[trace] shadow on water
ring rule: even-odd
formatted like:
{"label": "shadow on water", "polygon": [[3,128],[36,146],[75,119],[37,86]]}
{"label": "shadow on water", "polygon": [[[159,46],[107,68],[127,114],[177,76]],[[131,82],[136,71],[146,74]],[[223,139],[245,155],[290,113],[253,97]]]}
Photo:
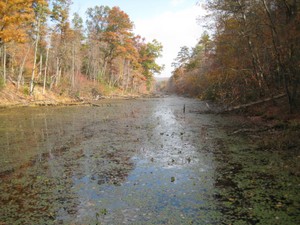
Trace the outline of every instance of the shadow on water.
{"label": "shadow on water", "polygon": [[[269,221],[277,222],[284,218],[292,223],[295,218],[293,213],[298,212],[296,202],[289,202],[295,193],[296,181],[284,180],[290,183],[291,191],[286,200],[282,199],[284,195],[275,184],[276,176],[260,166],[257,153],[249,143],[242,142],[242,138],[229,137],[220,128],[231,122],[222,116],[189,113],[205,107],[203,103],[196,100],[172,97],[158,99],[122,100],[102,100],[102,107],[74,107],[9,109],[0,112],[0,144],[1,148],[0,171],[0,224],[159,224],[229,224],[237,222],[241,224],[254,224]],[[281,211],[280,215],[269,213],[270,201],[274,202],[276,211]],[[271,194],[263,194],[264,188],[273,189]],[[282,209],[290,210],[286,217],[282,217]],[[261,170],[253,172],[253,161]],[[185,104],[186,112],[182,112]],[[268,157],[267,154],[258,157]]]}

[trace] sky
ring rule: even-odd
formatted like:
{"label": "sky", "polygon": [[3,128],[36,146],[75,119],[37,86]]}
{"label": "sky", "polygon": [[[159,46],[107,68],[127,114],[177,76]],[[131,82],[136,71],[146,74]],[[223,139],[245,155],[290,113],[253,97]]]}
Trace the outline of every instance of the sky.
{"label": "sky", "polygon": [[156,61],[161,65],[165,65],[165,70],[157,77],[170,77],[173,69],[171,65],[174,60],[177,56],[177,54],[182,46],[194,47],[195,46],[204,30],[197,21],[197,18],[205,15],[205,11],[202,6],[196,5],[197,0],[73,0],[73,4],[71,7],[71,13],[78,12],[84,19],[86,10],[91,7],[103,5],[112,7],[115,6],[119,6],[121,10],[128,14],[131,20],[134,24],[134,28],[133,32],[138,35],[145,37],[147,42],[150,42],[154,39],[158,40],[163,46],[163,56]]}

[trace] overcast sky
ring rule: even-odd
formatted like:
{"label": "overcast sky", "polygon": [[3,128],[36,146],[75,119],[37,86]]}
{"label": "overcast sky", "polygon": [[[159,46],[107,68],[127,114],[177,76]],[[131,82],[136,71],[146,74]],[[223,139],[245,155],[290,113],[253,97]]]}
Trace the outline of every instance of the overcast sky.
{"label": "overcast sky", "polygon": [[143,36],[149,42],[156,38],[163,46],[163,56],[158,61],[159,64],[165,64],[165,69],[159,77],[166,77],[171,76],[172,69],[171,64],[182,46],[194,47],[202,33],[203,30],[196,20],[199,16],[203,16],[205,12],[202,7],[196,5],[197,0],[73,0],[73,4],[71,8],[72,14],[75,12],[79,13],[84,18],[87,8],[93,7],[97,5],[106,5],[111,7],[115,6],[119,6],[121,10],[127,13],[135,26],[134,33]]}

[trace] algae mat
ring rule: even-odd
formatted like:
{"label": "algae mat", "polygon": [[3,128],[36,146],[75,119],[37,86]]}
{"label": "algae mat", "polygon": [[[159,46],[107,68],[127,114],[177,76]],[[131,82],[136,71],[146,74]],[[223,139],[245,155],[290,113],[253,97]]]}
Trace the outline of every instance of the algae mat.
{"label": "algae mat", "polygon": [[129,100],[104,100],[96,103],[101,107],[45,107],[4,109],[0,111],[0,203],[0,224],[299,224],[299,175],[292,170],[291,165],[295,168],[299,159],[299,151],[284,154],[265,151],[259,149],[245,137],[229,136],[228,126],[238,126],[233,118],[227,116],[191,113],[205,109],[205,103],[197,100],[175,97]]}

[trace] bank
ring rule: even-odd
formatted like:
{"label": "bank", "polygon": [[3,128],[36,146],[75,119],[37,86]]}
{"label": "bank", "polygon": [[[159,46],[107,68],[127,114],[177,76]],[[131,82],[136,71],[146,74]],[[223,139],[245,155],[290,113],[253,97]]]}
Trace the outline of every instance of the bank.
{"label": "bank", "polygon": [[139,92],[125,91],[121,89],[117,88],[109,87],[101,85],[87,85],[83,88],[79,90],[72,90],[60,88],[55,89],[51,90],[45,90],[40,86],[36,86],[32,95],[30,95],[28,88],[23,87],[19,89],[12,83],[8,83],[7,85],[0,90],[0,108],[15,107],[38,106],[65,106],[84,105],[84,104],[88,105],[92,102],[97,101],[103,99],[125,99],[154,96],[149,92]]}

